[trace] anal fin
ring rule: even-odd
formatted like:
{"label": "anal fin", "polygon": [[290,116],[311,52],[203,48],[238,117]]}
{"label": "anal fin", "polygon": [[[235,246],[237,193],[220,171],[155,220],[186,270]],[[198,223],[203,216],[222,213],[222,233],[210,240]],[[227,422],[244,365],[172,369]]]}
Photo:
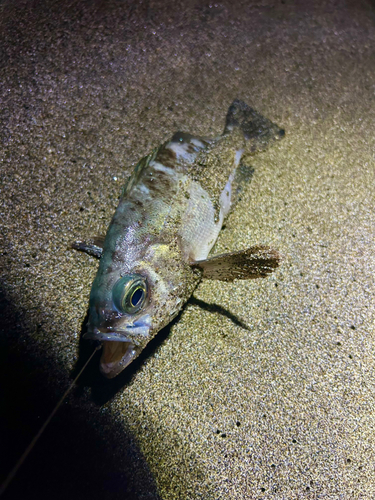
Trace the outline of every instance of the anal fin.
{"label": "anal fin", "polygon": [[254,168],[250,165],[245,164],[241,161],[236,170],[233,181],[232,186],[231,206],[230,209],[231,211],[235,207],[240,200],[243,191],[247,185],[251,180],[254,173]]}
{"label": "anal fin", "polygon": [[192,266],[202,270],[202,277],[208,279],[215,279],[225,281],[232,281],[235,279],[249,279],[262,278],[273,272],[279,265],[281,257],[277,251],[266,246],[258,245],[260,246],[254,246],[242,251],[223,254],[212,257],[205,260],[197,261],[191,263]]}

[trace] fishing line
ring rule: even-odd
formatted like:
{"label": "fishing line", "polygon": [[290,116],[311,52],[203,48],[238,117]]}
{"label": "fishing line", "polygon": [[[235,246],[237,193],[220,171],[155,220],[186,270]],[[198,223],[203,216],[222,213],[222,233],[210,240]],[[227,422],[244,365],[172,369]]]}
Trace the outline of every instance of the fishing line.
{"label": "fishing line", "polygon": [[61,405],[69,393],[73,388],[78,379],[81,375],[93,357],[96,352],[101,348],[101,344],[94,349],[94,350],[78,374],[72,382],[61,398],[56,405],[42,426],[39,431],[34,437],[31,442],[17,462],[0,488],[0,497],[1,497],[18,471],[21,466],[43,433],[46,428]]}

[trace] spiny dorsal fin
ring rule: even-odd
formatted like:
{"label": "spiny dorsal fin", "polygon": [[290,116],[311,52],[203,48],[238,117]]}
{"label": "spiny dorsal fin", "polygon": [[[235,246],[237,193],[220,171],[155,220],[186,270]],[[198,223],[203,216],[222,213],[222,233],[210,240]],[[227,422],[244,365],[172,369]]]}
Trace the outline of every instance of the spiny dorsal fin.
{"label": "spiny dorsal fin", "polygon": [[88,254],[95,257],[100,258],[102,254],[105,236],[101,235],[89,239],[85,241],[78,241],[72,242],[70,248],[87,253]]}
{"label": "spiny dorsal fin", "polygon": [[191,265],[200,269],[203,271],[202,277],[208,279],[215,279],[225,281],[232,281],[235,279],[249,279],[262,278],[273,272],[279,265],[281,258],[280,254],[276,251],[266,246],[258,245],[242,251],[223,254],[204,260],[193,262]]}

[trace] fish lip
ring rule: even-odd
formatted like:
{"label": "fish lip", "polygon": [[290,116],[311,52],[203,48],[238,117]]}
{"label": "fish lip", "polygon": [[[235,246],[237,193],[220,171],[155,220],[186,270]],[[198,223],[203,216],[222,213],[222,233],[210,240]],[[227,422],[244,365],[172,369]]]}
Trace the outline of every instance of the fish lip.
{"label": "fish lip", "polygon": [[102,331],[95,327],[90,331],[86,332],[82,337],[86,340],[108,341],[127,342],[131,342],[131,340],[124,335],[116,331],[110,330],[106,331]]}
{"label": "fish lip", "polygon": [[88,331],[83,335],[83,339],[87,339],[103,341],[112,341],[133,343],[131,338],[128,337],[129,334],[132,338],[135,335],[147,336],[151,328],[151,316],[147,314],[132,323],[126,324],[124,327],[113,329],[113,327],[94,327],[88,326]]}

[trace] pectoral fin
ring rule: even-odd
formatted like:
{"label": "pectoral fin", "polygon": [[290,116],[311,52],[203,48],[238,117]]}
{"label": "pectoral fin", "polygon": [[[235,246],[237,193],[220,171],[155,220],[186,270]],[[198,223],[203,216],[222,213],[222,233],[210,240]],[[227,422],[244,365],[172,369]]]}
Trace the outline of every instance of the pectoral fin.
{"label": "pectoral fin", "polygon": [[265,277],[276,269],[279,265],[281,258],[280,254],[276,251],[266,246],[254,246],[242,251],[223,254],[204,260],[193,262],[191,265],[204,271],[202,277],[208,279],[215,279],[225,281],[232,281],[235,279],[252,279]]}
{"label": "pectoral fin", "polygon": [[76,241],[71,244],[71,248],[80,251],[84,252],[92,256],[99,258],[101,257],[103,251],[103,247],[105,236],[100,235],[85,241]]}

